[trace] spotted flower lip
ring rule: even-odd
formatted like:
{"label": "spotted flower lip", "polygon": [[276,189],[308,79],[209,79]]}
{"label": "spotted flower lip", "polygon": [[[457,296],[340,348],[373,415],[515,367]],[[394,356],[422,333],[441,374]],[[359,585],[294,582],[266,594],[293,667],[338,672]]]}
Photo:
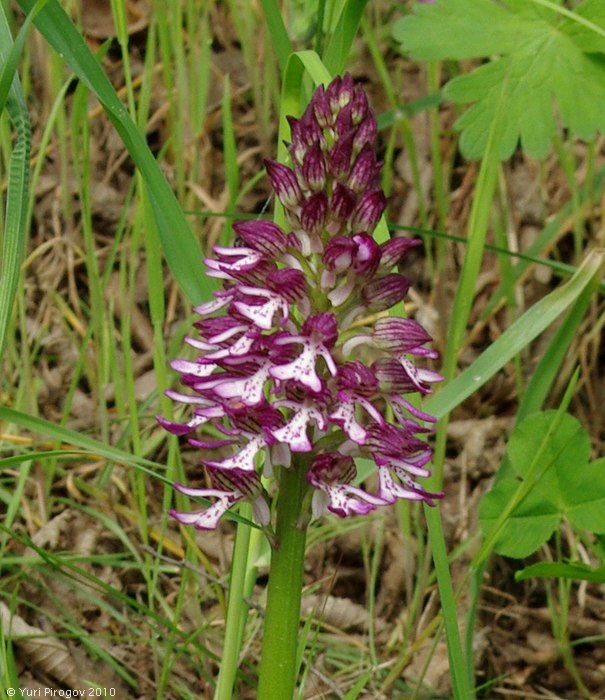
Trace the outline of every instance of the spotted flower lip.
{"label": "spotted flower lip", "polygon": [[[342,517],[366,514],[403,498],[433,505],[443,494],[426,491],[418,481],[427,478],[432,451],[426,437],[432,432],[435,419],[408,401],[407,394],[428,394],[441,376],[428,365],[437,358],[428,333],[415,320],[386,315],[389,310],[404,299],[412,283],[396,269],[421,241],[397,236],[379,244],[372,235],[388,203],[379,185],[381,164],[376,156],[377,122],[362,88],[347,74],[316,90],[301,118],[289,118],[291,133],[287,163],[265,160],[267,175],[285,213],[282,226],[263,219],[240,221],[233,225],[234,245],[215,246],[206,261],[206,274],[221,284],[212,299],[194,308],[199,318],[186,342],[198,357],[175,359],[170,366],[181,375],[182,390],[168,390],[166,394],[191,412],[182,421],[159,417],[161,427],[182,438],[188,448],[197,451],[209,487],[193,488],[178,483],[174,489],[188,497],[205,501],[197,512],[170,511],[176,522],[203,530],[215,528],[226,511],[244,501],[251,502],[257,523],[270,527],[272,503],[259,478],[278,479],[280,469],[304,469],[314,518],[329,513]],[[356,459],[372,459],[378,472],[378,489],[372,493],[356,482]]]}
{"label": "spotted flower lip", "polygon": [[319,517],[329,511],[341,517],[346,517],[350,515],[366,515],[377,507],[389,503],[382,498],[371,494],[358,487],[351,485],[356,473],[353,459],[340,453],[324,453],[315,458],[307,474],[307,482],[316,489],[312,501],[312,509],[314,517]]}

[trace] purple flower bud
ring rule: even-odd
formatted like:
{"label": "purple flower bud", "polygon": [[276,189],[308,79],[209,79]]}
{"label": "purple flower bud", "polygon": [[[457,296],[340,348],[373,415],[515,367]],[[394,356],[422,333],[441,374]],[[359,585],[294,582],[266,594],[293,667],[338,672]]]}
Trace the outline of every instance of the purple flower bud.
{"label": "purple flower bud", "polygon": [[334,221],[340,223],[346,221],[349,217],[354,209],[356,201],[355,194],[347,187],[339,183],[335,187],[331,198],[330,207],[330,218]]}
{"label": "purple flower bud", "polygon": [[335,134],[339,137],[353,130],[352,111],[352,105],[348,104],[338,113],[333,127]]}
{"label": "purple flower bud", "polygon": [[275,161],[267,160],[263,160],[272,184],[273,188],[278,198],[284,207],[291,208],[297,206],[302,198],[302,193],[296,177],[294,173],[291,169],[284,165]]}
{"label": "purple flower bud", "polygon": [[433,352],[422,348],[424,344],[429,342],[433,339],[420,324],[413,320],[406,318],[390,317],[377,320],[374,326],[372,337],[378,347],[392,353],[410,353],[418,355],[433,355]]}
{"label": "purple flower bud", "polygon": [[313,96],[312,103],[316,120],[319,126],[324,129],[330,126],[333,122],[333,115],[330,106],[330,102],[326,94],[324,87],[320,85]]}
{"label": "purple flower bud", "polygon": [[339,368],[337,379],[339,389],[352,390],[364,396],[370,396],[375,393],[378,387],[378,383],[374,371],[359,361],[356,360],[351,362],[346,363]]}
{"label": "purple flower bud", "polygon": [[375,117],[370,113],[359,126],[356,130],[354,139],[353,148],[354,153],[359,153],[366,145],[375,150],[376,145],[377,131],[377,125]]}
{"label": "purple flower bud", "polygon": [[371,366],[379,383],[380,390],[388,394],[405,394],[419,391],[425,394],[432,393],[428,383],[440,381],[444,378],[438,373],[431,370],[419,369],[406,359],[385,359],[378,360]]}
{"label": "purple flower bud", "polygon": [[351,236],[356,248],[353,262],[353,268],[356,272],[365,277],[372,276],[377,269],[380,261],[380,247],[371,236],[365,233],[361,233]]}
{"label": "purple flower bud", "polygon": [[328,312],[322,312],[313,315],[306,319],[302,329],[302,335],[310,337],[323,345],[330,350],[333,347],[338,337],[338,321],[334,313]]}
{"label": "purple flower bud", "polygon": [[290,303],[296,303],[302,299],[306,292],[306,283],[304,274],[301,271],[289,268],[283,268],[271,272],[267,277],[267,281],[268,285]]}
{"label": "purple flower bud", "polygon": [[337,179],[342,179],[347,178],[351,169],[352,161],[352,149],[355,132],[352,130],[340,137],[330,151],[328,158],[328,164],[329,170],[333,177]]}
{"label": "purple flower bud", "polygon": [[354,163],[349,176],[347,184],[353,191],[359,194],[375,186],[379,169],[378,166],[376,156],[373,150],[370,146],[366,145],[360,153]]}
{"label": "purple flower bud", "polygon": [[327,170],[324,156],[319,144],[316,144],[309,149],[304,158],[302,166],[301,174],[304,185],[312,192],[317,192],[323,189],[326,183]]}
{"label": "purple flower bud", "polygon": [[302,164],[305,155],[309,148],[317,143],[322,147],[325,143],[325,138],[321,129],[315,120],[311,118],[303,119],[290,118],[287,118],[291,128],[292,143],[290,151],[294,161]]}
{"label": "purple flower bud", "polygon": [[369,233],[373,231],[386,207],[387,201],[384,193],[380,190],[372,190],[364,194],[353,212],[351,218],[351,228],[352,232],[364,231]]}
{"label": "purple flower bud", "polygon": [[244,242],[248,246],[271,257],[276,258],[282,255],[285,251],[287,247],[287,239],[286,235],[281,228],[272,222],[264,220],[251,220],[247,221],[240,221],[233,224],[233,229]]}
{"label": "purple flower bud", "polygon": [[327,269],[335,272],[339,274],[345,271],[351,267],[357,246],[351,237],[337,236],[330,240],[326,246],[323,257],[323,261]]}
{"label": "purple flower bud", "polygon": [[351,114],[353,125],[356,126],[360,124],[367,115],[369,108],[367,97],[360,85],[356,86],[351,104],[352,108]]}
{"label": "purple flower bud", "polygon": [[322,192],[318,192],[303,202],[300,216],[300,220],[303,231],[311,235],[316,235],[324,228],[326,221],[328,206],[326,195]]}
{"label": "purple flower bud", "polygon": [[395,462],[401,462],[407,458],[411,472],[418,476],[428,476],[428,470],[423,469],[423,465],[430,461],[431,451],[427,443],[415,437],[414,433],[400,426],[386,423],[382,425],[372,424],[368,429],[368,437],[366,445],[371,452],[376,463],[380,466]]}
{"label": "purple flower bud", "polygon": [[394,237],[381,245],[381,262],[380,266],[381,270],[388,271],[401,262],[405,257],[410,249],[423,245],[421,239],[415,239],[404,237]]}
{"label": "purple flower bud", "polygon": [[388,309],[404,299],[411,285],[411,281],[402,275],[396,273],[392,273],[383,277],[371,279],[361,290],[361,297],[367,309],[374,313]]}
{"label": "purple flower bud", "polygon": [[347,72],[342,78],[337,77],[331,82],[326,91],[330,104],[331,111],[336,114],[343,108],[353,99],[354,89],[354,83],[351,75]]}

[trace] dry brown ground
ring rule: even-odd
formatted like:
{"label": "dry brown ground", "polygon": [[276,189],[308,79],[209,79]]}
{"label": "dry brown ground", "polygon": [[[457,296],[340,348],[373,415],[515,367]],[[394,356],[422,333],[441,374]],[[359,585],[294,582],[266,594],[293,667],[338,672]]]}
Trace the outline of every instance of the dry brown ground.
{"label": "dry brown ground", "polygon": [[[563,663],[553,636],[543,581],[514,582],[514,571],[523,563],[494,556],[488,568],[479,605],[475,652],[478,682],[502,677],[489,691],[488,697],[572,700],[581,697]],[[52,292],[68,300],[88,295],[85,271],[77,251],[82,244],[78,202],[71,198],[72,212],[64,211],[65,193],[59,192],[59,156],[51,148],[38,189],[30,251],[38,251],[28,270],[26,288],[28,315],[32,330],[44,328],[46,355],[57,358],[51,365],[43,360],[32,370],[41,387],[37,409],[44,418],[58,420],[78,349],[57,317]],[[441,506],[450,548],[456,547],[478,529],[478,504],[500,462],[515,413],[517,399],[513,368],[508,368],[455,412],[449,429],[446,498]],[[259,131],[249,96],[250,87],[232,28],[223,9],[216,9],[212,85],[206,131],[201,142],[190,145],[204,153],[205,167],[191,189],[202,209],[222,210],[227,200],[222,163],[220,89],[225,71],[230,73],[234,86],[234,117],[244,183],[258,170],[262,156],[272,156],[271,138]],[[308,562],[307,580],[322,583],[305,601],[305,611],[322,605],[324,625],[335,635],[366,643],[367,570],[358,530],[314,547]],[[541,167],[518,155],[502,169],[503,191],[507,192],[511,244],[525,249],[539,230],[568,199],[569,191],[554,157]],[[91,121],[94,151],[92,202],[99,259],[103,261],[113,235],[132,173],[130,162],[103,114],[94,111]],[[394,521],[386,523],[379,575],[375,625],[379,646],[386,650],[400,638],[414,575],[410,556]],[[590,636],[597,640],[575,649],[575,662],[594,699],[605,698],[605,586],[583,585],[573,587],[569,626],[571,639]],[[596,452],[603,454],[604,436],[602,399],[605,377],[601,336],[580,335],[553,394],[555,402],[576,361],[582,364],[582,386],[573,411],[590,430]],[[99,552],[116,550],[120,543],[97,523],[59,507],[44,516],[53,525],[41,529],[39,519],[25,513],[20,524],[47,551]],[[418,311],[442,350],[446,338],[447,320],[464,246],[447,248],[448,269],[435,286],[423,271],[423,255],[413,261]],[[496,257],[488,254],[481,274],[468,341],[460,363],[467,366],[509,324],[506,308],[483,322],[478,319],[500,277]],[[449,175],[452,197],[449,231],[464,235],[477,168],[456,158],[452,110],[443,108],[443,154],[452,166]],[[50,666],[22,645],[18,661],[24,681],[30,678],[31,688],[74,684],[84,669],[103,674],[99,664],[91,667],[82,649],[73,651],[72,666],[60,655]],[[390,219],[397,224],[419,225],[419,205],[405,152],[397,147]],[[137,333],[133,345],[141,398],[150,392],[152,330],[147,315],[143,274],[136,292]],[[351,69],[355,77],[365,82],[377,112],[387,108],[381,87],[364,47],[359,43]],[[81,386],[77,389],[69,427],[93,432],[97,421],[95,399]],[[424,681],[437,692],[418,697],[447,697],[450,685],[444,646],[439,644]],[[153,698],[153,670],[147,667],[142,647],[117,650],[120,656],[142,681],[140,698]],[[422,183],[429,192],[432,180],[426,114],[411,121],[420,161]],[[228,526],[222,534],[198,542],[221,576],[227,569],[232,534]],[[388,66],[405,71],[406,101],[423,96],[426,84],[422,69],[389,53]],[[528,307],[556,284],[549,273],[537,268],[520,289],[519,304]],[[52,96],[47,85],[38,84],[33,112],[34,143],[38,142]],[[147,136],[157,150],[165,143],[164,94],[154,95],[154,117]],[[106,632],[109,621],[97,607],[80,602],[83,626],[92,634]],[[56,610],[57,584],[37,582],[30,592],[41,608]],[[113,502],[101,505],[104,512],[127,528],[130,508],[114,487]],[[241,210],[259,212],[270,193],[265,180],[246,197]],[[142,594],[142,581],[108,572],[114,586],[130,596]],[[320,678],[331,675],[320,658],[312,684],[319,697],[338,697]],[[420,632],[439,606],[434,592],[429,589],[416,632]],[[118,89],[122,86],[119,52],[110,51],[105,63]],[[570,251],[571,221],[562,226],[556,241],[562,259]],[[191,669],[182,668],[182,677],[202,698],[209,690]],[[411,679],[421,672],[427,647],[423,647],[403,672]],[[523,371],[529,374],[544,345],[539,340],[523,358]],[[54,494],[85,499],[68,481],[54,485]],[[209,219],[198,232],[208,240],[215,238],[222,223]],[[139,67],[145,28],[133,36],[133,63]],[[455,582],[464,575],[471,551],[457,558],[453,571]],[[170,309],[174,319],[186,313],[172,292]],[[602,311],[602,302],[592,308],[585,326],[588,331]],[[92,44],[106,33],[102,29],[88,32]],[[36,628],[41,622],[24,609],[26,621]],[[600,211],[594,210],[592,229],[600,227]],[[160,501],[149,509],[157,519]],[[106,678],[107,686],[119,683],[115,678]],[[36,53],[31,70],[36,81]],[[581,165],[586,151],[577,150]],[[166,591],[177,584],[165,581]],[[89,17],[91,27],[101,25]]]}

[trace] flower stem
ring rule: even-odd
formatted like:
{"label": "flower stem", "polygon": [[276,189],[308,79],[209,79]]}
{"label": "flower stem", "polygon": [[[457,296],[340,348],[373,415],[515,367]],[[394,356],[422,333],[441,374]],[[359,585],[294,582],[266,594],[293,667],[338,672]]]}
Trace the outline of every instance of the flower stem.
{"label": "flower stem", "polygon": [[304,497],[308,487],[305,478],[309,460],[305,457],[295,461],[290,469],[282,469],[277,507],[276,544],[272,552],[267,598],[262,654],[259,670],[258,700],[292,700],[295,688],[297,672],[297,654],[304,560],[308,514],[303,511]]}
{"label": "flower stem", "polygon": [[[238,668],[242,637],[242,622],[247,616],[247,606],[244,600],[245,594],[245,585],[248,568],[248,558],[251,526],[240,522],[237,527],[231,569],[227,614],[226,619],[225,639],[216,690],[214,696],[215,700],[230,700],[233,696],[233,690]],[[245,503],[240,506],[239,514],[243,517],[250,518],[252,514],[252,509],[249,503]]]}

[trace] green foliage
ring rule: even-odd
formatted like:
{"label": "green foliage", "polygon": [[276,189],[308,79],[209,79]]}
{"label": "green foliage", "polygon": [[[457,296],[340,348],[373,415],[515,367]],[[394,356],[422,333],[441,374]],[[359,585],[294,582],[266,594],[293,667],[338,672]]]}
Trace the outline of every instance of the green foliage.
{"label": "green foliage", "polygon": [[[15,68],[29,24],[21,31],[14,45],[8,22],[2,7],[0,7],[0,113],[6,108],[9,118],[14,126],[16,134],[15,146],[9,160],[9,172],[4,223],[0,245],[0,357],[3,353],[7,343],[9,327],[13,311],[13,306],[17,291],[21,265],[25,253],[27,237],[26,217],[29,182],[29,160],[31,145],[31,129],[29,117],[21,87]],[[40,9],[38,3],[34,9]]]}
{"label": "green foliage", "polygon": [[[526,557],[535,551],[550,538],[562,519],[566,519],[575,527],[598,533],[605,533],[605,458],[590,462],[590,443],[588,435],[579,422],[568,414],[564,415],[558,429],[552,432],[556,411],[534,413],[517,426],[510,439],[507,456],[519,479],[525,480],[531,471],[534,476],[529,493],[517,506],[506,523],[495,545],[496,551],[504,555],[517,558]],[[515,478],[506,477],[499,480],[483,500],[480,511],[480,521],[484,533],[488,534],[501,513],[514,498],[521,483]]]}
{"label": "green foliage", "polygon": [[575,562],[566,563],[558,562],[538,562],[515,573],[515,580],[520,581],[535,577],[552,578],[563,578],[577,580],[583,580],[598,583],[605,583],[605,564],[595,569],[583,563]]}
{"label": "green foliage", "polygon": [[438,0],[433,4],[417,5],[413,14],[398,21],[393,28],[394,38],[416,59],[457,59],[494,57],[471,72],[454,78],[444,88],[445,97],[459,104],[472,104],[455,123],[462,132],[460,142],[461,151],[467,158],[478,158],[484,155],[492,125],[496,125],[496,154],[503,160],[510,156],[520,140],[524,151],[536,158],[544,158],[560,125],[581,139],[592,141],[598,132],[605,132],[605,113],[601,107],[605,100],[605,5],[598,0],[586,0],[572,13],[548,3],[552,7],[546,8],[525,0],[509,0],[499,3],[494,0]]}
{"label": "green foliage", "polygon": [[[74,72],[81,81],[98,99],[141,173],[167,262],[182,289],[195,304],[209,298],[212,286],[207,277],[199,275],[199,261],[202,256],[201,250],[190,229],[186,219],[158,164],[150,150],[141,132],[132,120],[100,65],[69,17],[56,0],[47,0],[34,21],[40,32]],[[38,6],[30,0],[22,0],[20,6],[26,12],[31,12]]]}

